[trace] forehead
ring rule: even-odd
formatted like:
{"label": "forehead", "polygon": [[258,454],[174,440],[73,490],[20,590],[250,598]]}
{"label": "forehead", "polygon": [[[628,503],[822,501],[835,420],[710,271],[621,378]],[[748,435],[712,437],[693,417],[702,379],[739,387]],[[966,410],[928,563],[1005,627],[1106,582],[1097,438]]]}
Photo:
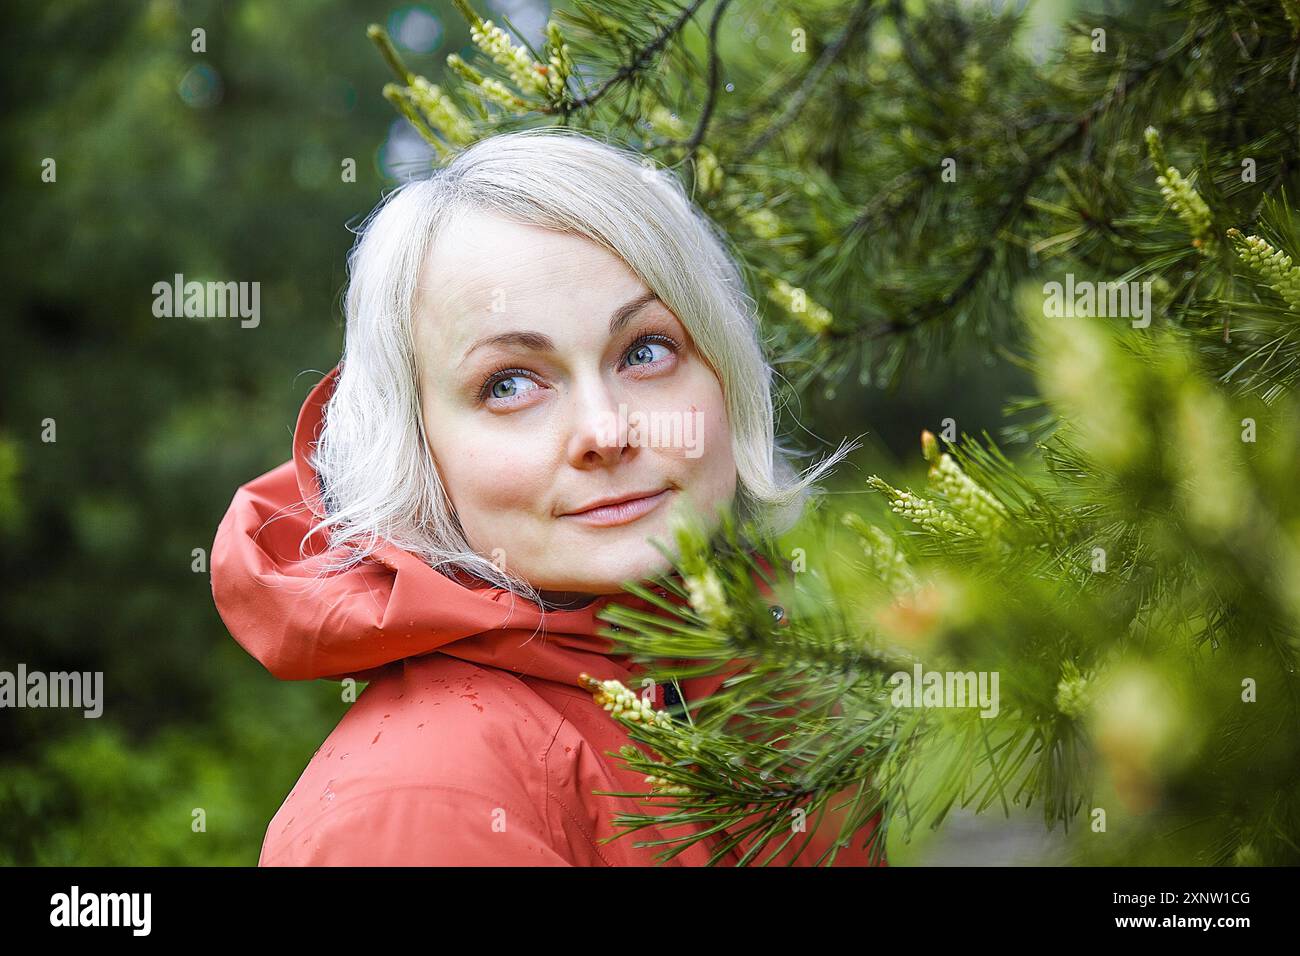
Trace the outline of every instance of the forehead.
{"label": "forehead", "polygon": [[620,257],[583,236],[505,220],[481,213],[466,213],[449,222],[429,251],[422,271],[417,314],[421,322],[430,321],[439,327],[456,327],[466,335],[484,327],[483,321],[525,316],[538,323],[548,315],[564,316],[610,306],[606,313],[645,286]]}

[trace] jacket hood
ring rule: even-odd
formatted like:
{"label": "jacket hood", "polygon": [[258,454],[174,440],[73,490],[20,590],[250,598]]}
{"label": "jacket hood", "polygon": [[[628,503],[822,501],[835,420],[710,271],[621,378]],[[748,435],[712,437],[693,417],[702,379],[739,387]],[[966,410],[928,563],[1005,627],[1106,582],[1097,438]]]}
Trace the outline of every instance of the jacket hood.
{"label": "jacket hood", "polygon": [[[239,487],[219,527],[211,550],[211,581],[215,605],[234,639],[277,678],[288,680],[321,678],[366,680],[386,664],[436,652],[508,671],[580,687],[579,673],[626,682],[644,668],[612,652],[613,642],[598,632],[611,626],[596,615],[613,602],[655,613],[664,613],[649,602],[629,593],[601,596],[579,609],[548,610],[487,582],[465,585],[434,569],[413,554],[385,541],[368,559],[340,572],[319,573],[319,558],[329,547],[323,532],[308,538],[305,559],[298,549],[311,526],[322,516],[319,478],[309,459],[341,368],[337,365],[313,388],[301,407],[294,434],[292,459]],[[738,666],[683,683],[689,698],[711,694]]]}

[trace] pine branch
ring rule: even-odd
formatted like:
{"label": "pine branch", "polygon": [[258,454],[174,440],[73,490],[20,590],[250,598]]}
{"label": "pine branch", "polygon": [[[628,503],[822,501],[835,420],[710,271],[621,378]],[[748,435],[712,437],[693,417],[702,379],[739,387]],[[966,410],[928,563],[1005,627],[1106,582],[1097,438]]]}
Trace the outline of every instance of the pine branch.
{"label": "pine branch", "polygon": [[[1019,19],[988,16],[942,0],[914,11],[857,0],[811,67],[791,66],[783,77],[729,46],[726,67],[740,92],[719,112],[721,20],[738,9],[718,0],[697,62],[683,31],[702,3],[642,15],[617,0],[604,13],[581,1],[572,19],[575,60],[557,29],[541,56],[493,35],[480,45],[515,87],[454,64],[481,113],[468,132],[449,93],[395,65],[394,104],[444,146],[547,114],[627,138],[671,165],[693,161],[694,195],[744,253],[746,273],[771,306],[768,343],[795,390],[857,371],[859,382],[893,381],[909,362],[949,353],[961,334],[1002,332],[998,352],[1033,372],[1039,394],[1013,406],[1025,455],[1013,461],[987,436],[943,443],[923,435],[924,488],[873,475],[865,491],[810,514],[780,543],[727,525],[711,536],[683,530],[665,554],[682,578],[666,598],[634,584],[650,610],[609,607],[610,637],[659,680],[726,674],[719,691],[680,716],[650,712],[625,688],[591,685],[635,743],[623,752],[668,814],[619,818],[627,834],[657,828],[666,855],[710,838],[714,862],[733,850],[744,865],[766,863],[806,842],[790,818],[847,809],[820,864],[879,815],[875,844],[939,823],[958,805],[995,813],[1038,801],[1045,824],[1076,831],[1100,809],[1118,821],[1107,841],[1075,837],[1079,857],[1114,862],[1114,854],[1224,862],[1295,862],[1300,841],[1300,744],[1290,732],[1300,718],[1300,607],[1292,592],[1300,551],[1300,493],[1293,476],[1300,445],[1300,219],[1284,198],[1296,187],[1300,118],[1284,110],[1298,49],[1281,4],[1243,1],[1162,6],[1100,21],[1118,48],[1102,56],[1082,28],[1060,66],[1032,66],[1015,50]],[[1149,327],[1115,316],[1048,318],[1032,287],[1011,307],[1012,283],[1050,269],[1150,285]],[[899,698],[895,681],[921,664],[929,673],[1001,675],[997,717]],[[934,156],[959,159],[963,188],[938,186]],[[1140,150],[1146,127],[1158,128],[1149,163]],[[691,126],[676,113],[703,101]],[[589,93],[582,72],[607,78]],[[884,15],[897,30],[868,29]]]}
{"label": "pine branch", "polygon": [[847,19],[844,29],[825,49],[808,72],[780,115],[769,125],[746,147],[737,154],[743,156],[756,155],[763,149],[800,115],[805,105],[831,67],[838,61],[848,48],[850,41],[860,36],[867,26],[874,0],[857,0]]}
{"label": "pine branch", "polygon": [[947,315],[964,301],[981,284],[999,249],[999,237],[1021,214],[1034,187],[1061,154],[1079,142],[1098,119],[1123,98],[1128,90],[1147,81],[1188,46],[1204,38],[1206,30],[1199,30],[1192,38],[1180,40],[1147,62],[1132,69],[1106,94],[1073,119],[1048,147],[1032,160],[1016,185],[1002,200],[998,214],[989,232],[989,239],[963,277],[950,292],[912,312],[912,321],[891,320],[850,333],[848,337],[864,334],[870,339],[911,332],[921,325]]}
{"label": "pine branch", "polygon": [[676,19],[659,31],[652,41],[644,46],[633,56],[631,60],[603,82],[592,94],[578,98],[562,114],[567,118],[572,112],[593,106],[612,90],[645,69],[652,60],[660,53],[673,37],[677,35],[703,4],[706,0],[694,0],[691,4],[683,9]]}
{"label": "pine branch", "polygon": [[709,126],[714,110],[720,77],[720,59],[717,47],[717,34],[723,15],[730,0],[719,0],[710,23],[708,34],[708,46],[709,70],[706,101],[694,131],[685,145],[688,157],[693,157],[702,143]]}

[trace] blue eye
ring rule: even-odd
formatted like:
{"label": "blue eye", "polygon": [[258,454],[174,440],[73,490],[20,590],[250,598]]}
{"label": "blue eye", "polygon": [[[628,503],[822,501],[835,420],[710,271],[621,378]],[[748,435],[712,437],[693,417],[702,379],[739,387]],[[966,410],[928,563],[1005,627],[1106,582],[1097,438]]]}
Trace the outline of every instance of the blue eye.
{"label": "blue eye", "polygon": [[[648,365],[652,362],[655,362],[655,356],[650,342],[646,342],[638,346],[627,354],[633,357],[628,360],[628,365]],[[669,347],[661,345],[656,341],[653,345],[659,345],[660,348],[667,352]]]}
{"label": "blue eye", "polygon": [[[486,402],[490,398],[514,398],[518,395],[539,387],[525,368],[498,368],[496,372],[491,372],[477,389],[476,398],[481,402]],[[521,380],[529,382],[530,386],[519,386],[514,383]]]}
{"label": "blue eye", "polygon": [[[639,365],[650,364],[663,358],[675,351],[675,343],[663,336],[645,337],[638,342],[626,353],[628,358],[627,365]],[[665,355],[656,355],[652,348],[656,346],[664,351]]]}
{"label": "blue eye", "polygon": [[[533,373],[521,368],[505,368],[492,371],[473,393],[475,400],[481,403],[491,399],[508,402],[529,391],[545,387],[533,377]],[[656,364],[679,352],[681,347],[672,337],[657,333],[650,333],[641,336],[634,341],[624,356],[624,367]]]}
{"label": "blue eye", "polygon": [[[537,383],[527,376],[521,375],[511,375],[498,378],[487,389],[487,394],[491,398],[512,398],[516,395],[528,391],[528,386],[521,388],[512,382],[525,381],[533,388],[537,388]],[[503,384],[509,388],[502,389]]]}

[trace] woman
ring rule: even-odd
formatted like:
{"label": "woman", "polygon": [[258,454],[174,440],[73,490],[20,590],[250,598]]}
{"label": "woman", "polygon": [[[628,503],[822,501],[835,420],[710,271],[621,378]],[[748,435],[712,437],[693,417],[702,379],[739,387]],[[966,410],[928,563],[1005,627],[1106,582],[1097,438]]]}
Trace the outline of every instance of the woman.
{"label": "woman", "polygon": [[[344,358],[310,393],[297,420],[292,460],[239,488],[212,546],[214,600],[234,637],[279,679],[356,678],[371,682],[313,758],[268,828],[260,864],[651,865],[659,849],[633,847],[634,841],[680,834],[643,832],[613,840],[615,814],[642,812],[646,804],[592,791],[647,791],[645,780],[609,755],[629,740],[578,679],[583,674],[640,688],[635,665],[611,652],[597,615],[609,601],[651,609],[621,586],[671,569],[651,540],[671,541],[671,521],[688,517],[715,525],[726,509],[778,529],[790,526],[818,477],[851,446],[797,477],[774,444],[770,378],[740,274],[720,237],[668,173],[644,167],[635,154],[553,127],[499,135],[470,146],[432,177],[394,190],[369,219],[351,257]],[[686,706],[717,688],[726,674],[681,682]],[[671,860],[676,865],[704,865],[716,843],[712,837]],[[811,864],[836,833],[827,822],[797,860]],[[839,852],[840,864],[868,861],[857,847]],[[659,687],[656,708],[678,702]],[[800,838],[777,861],[790,861]]]}

